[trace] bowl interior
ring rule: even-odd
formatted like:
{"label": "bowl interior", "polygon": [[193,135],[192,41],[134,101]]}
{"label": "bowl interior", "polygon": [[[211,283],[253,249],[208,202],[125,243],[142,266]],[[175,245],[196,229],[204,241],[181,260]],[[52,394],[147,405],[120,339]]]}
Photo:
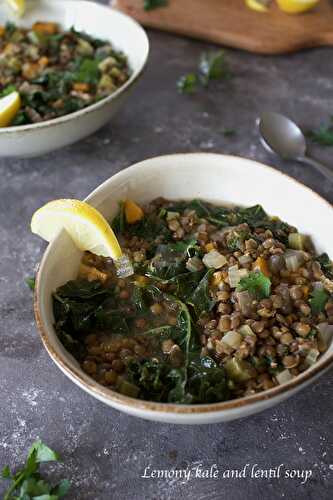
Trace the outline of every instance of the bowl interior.
{"label": "bowl interior", "polygon": [[124,52],[127,56],[132,73],[130,78],[123,87],[126,87],[136,77],[143,67],[146,61],[149,49],[149,45],[147,37],[143,29],[133,20],[129,17],[111,8],[91,2],[83,0],[30,0],[27,3],[27,11],[23,18],[19,19],[15,18],[10,19],[6,8],[0,8],[0,25],[4,25],[9,20],[20,26],[29,27],[34,23],[38,21],[49,21],[58,23],[62,28],[69,29],[73,26],[76,30],[83,31],[94,36],[111,42],[116,49]]}
{"label": "bowl interior", "polygon": [[[87,201],[102,212],[110,221],[118,211],[118,202],[128,197],[140,203],[145,203],[159,196],[174,199],[184,199],[201,198],[219,204],[227,203],[248,206],[260,203],[269,214],[278,216],[312,237],[318,251],[333,255],[333,234],[328,228],[333,216],[333,209],[331,205],[305,186],[273,169],[249,160],[228,156],[201,153],[165,156],[147,160],[122,171],[104,183],[88,197]],[[81,255],[65,232],[62,232],[56,240],[50,244],[41,263],[37,288],[37,304],[44,341],[47,336],[46,346],[57,363],[57,357],[67,360],[71,367],[78,367],[76,362],[63,348],[54,333],[51,295],[56,287],[76,277]],[[332,355],[333,345],[308,372],[321,365]],[[80,376],[85,382],[90,379],[80,370]],[[297,377],[302,379],[303,374]]]}

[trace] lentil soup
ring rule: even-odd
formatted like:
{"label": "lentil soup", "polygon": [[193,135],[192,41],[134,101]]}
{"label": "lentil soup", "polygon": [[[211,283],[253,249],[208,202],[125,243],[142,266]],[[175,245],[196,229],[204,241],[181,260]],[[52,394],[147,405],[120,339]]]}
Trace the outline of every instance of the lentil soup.
{"label": "lentil soup", "polygon": [[331,342],[333,327],[333,267],[327,254],[317,255],[309,238],[276,217],[269,217],[260,205],[247,208],[216,206],[200,200],[174,202],[159,198],[142,208],[129,199],[122,204],[112,225],[123,249],[133,263],[135,275],[122,279],[118,279],[113,261],[88,252],[84,254],[77,279],[58,288],[53,296],[55,327],[60,340],[79,362],[83,370],[100,383],[128,396],[151,401],[194,404],[218,402],[253,394],[287,382],[314,364]]}
{"label": "lentil soup", "polygon": [[14,91],[20,92],[21,107],[10,126],[30,124],[52,119],[80,110],[112,94],[129,79],[130,71],[125,54],[115,49],[109,41],[99,39],[82,32],[77,31],[73,28],[67,31],[61,29],[58,24],[50,22],[37,22],[29,29],[18,27],[12,22],[0,27],[0,98]]}

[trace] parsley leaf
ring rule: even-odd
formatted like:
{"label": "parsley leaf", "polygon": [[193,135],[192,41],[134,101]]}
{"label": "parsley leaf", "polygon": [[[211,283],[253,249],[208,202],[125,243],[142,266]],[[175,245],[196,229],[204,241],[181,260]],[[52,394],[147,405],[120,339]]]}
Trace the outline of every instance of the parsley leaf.
{"label": "parsley leaf", "polygon": [[85,58],[80,63],[77,70],[72,74],[72,79],[77,82],[92,84],[97,84],[99,80],[100,76],[100,71],[98,67],[98,61],[93,59]]}
{"label": "parsley leaf", "polygon": [[270,297],[271,283],[270,279],[261,272],[250,272],[247,277],[241,279],[237,288],[238,291],[242,291],[246,290],[258,300]]}
{"label": "parsley leaf", "polygon": [[26,284],[27,284],[31,291],[32,289],[32,292],[35,288],[35,277],[29,277],[25,279]]}
{"label": "parsley leaf", "polygon": [[307,134],[308,137],[314,142],[321,145],[326,146],[333,146],[333,118],[332,116],[331,123],[327,126],[322,126],[320,127],[316,130],[310,130]]}
{"label": "parsley leaf", "polygon": [[156,8],[163,7],[168,5],[168,0],[144,0],[144,10],[149,11],[147,10],[152,10]]}
{"label": "parsley leaf", "polygon": [[194,93],[197,89],[198,80],[197,75],[193,73],[188,73],[190,74],[184,75],[179,79],[177,83],[177,87],[180,93],[190,94]]}
{"label": "parsley leaf", "polygon": [[59,455],[48,447],[42,441],[38,440],[31,447],[28,453],[27,459],[24,467],[15,474],[11,473],[9,466],[5,466],[2,471],[2,479],[11,480],[11,484],[3,496],[3,500],[28,500],[33,498],[41,500],[58,500],[66,495],[71,483],[67,480],[63,480],[54,487],[41,478],[39,471],[39,464],[59,460]]}
{"label": "parsley leaf", "polygon": [[202,81],[204,85],[208,85],[209,81],[222,78],[226,79],[230,79],[231,73],[229,67],[225,59],[225,54],[223,50],[220,50],[215,52],[207,53],[202,54],[199,65],[199,71],[201,75]]}
{"label": "parsley leaf", "polygon": [[312,298],[309,301],[311,308],[313,314],[318,314],[324,311],[325,310],[325,306],[329,298],[329,294],[323,289],[314,289],[311,295]]}

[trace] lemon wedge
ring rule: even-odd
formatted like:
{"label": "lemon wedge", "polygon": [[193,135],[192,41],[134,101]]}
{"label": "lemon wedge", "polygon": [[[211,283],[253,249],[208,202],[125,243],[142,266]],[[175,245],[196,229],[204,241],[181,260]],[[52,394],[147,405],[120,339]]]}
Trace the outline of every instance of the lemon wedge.
{"label": "lemon wedge", "polygon": [[292,14],[296,14],[308,11],[314,7],[318,4],[320,0],[277,0],[277,3],[281,10],[282,10],[287,13]]}
{"label": "lemon wedge", "polygon": [[90,251],[98,256],[110,257],[115,260],[119,260],[122,256],[122,251],[115,235],[107,220],[103,217],[101,213],[87,203],[82,201],[70,199],[62,199],[52,201],[43,206],[34,213],[31,222],[31,231],[49,242],[53,240],[62,229],[65,229],[71,237],[78,248],[83,251]]}
{"label": "lemon wedge", "polygon": [[7,4],[11,7],[18,16],[22,16],[24,14],[25,10],[25,0],[6,0]]}
{"label": "lemon wedge", "polygon": [[270,0],[245,0],[246,5],[251,9],[254,10],[258,12],[266,12],[268,11],[268,7],[270,3]]}
{"label": "lemon wedge", "polygon": [[20,96],[18,92],[15,91],[4,97],[0,98],[0,127],[4,127],[8,126],[15,117],[21,105],[21,101]]}

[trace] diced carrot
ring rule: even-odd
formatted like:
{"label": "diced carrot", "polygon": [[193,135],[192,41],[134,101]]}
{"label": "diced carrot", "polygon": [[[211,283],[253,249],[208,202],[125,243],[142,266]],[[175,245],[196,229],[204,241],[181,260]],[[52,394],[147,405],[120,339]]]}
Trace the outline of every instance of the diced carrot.
{"label": "diced carrot", "polygon": [[137,275],[135,278],[135,283],[140,286],[141,285],[143,285],[147,283],[148,282],[148,278],[142,275]]}
{"label": "diced carrot", "polygon": [[90,88],[89,84],[87,83],[82,83],[78,82],[73,84],[73,90],[77,91],[78,92],[88,92]]}
{"label": "diced carrot", "polygon": [[48,22],[42,23],[44,22],[38,22],[33,25],[32,30],[38,32],[43,33],[48,35],[52,35],[58,32],[58,26],[56,23]]}
{"label": "diced carrot", "polygon": [[304,286],[302,287],[304,298],[307,298],[309,294],[309,288],[308,286]]}
{"label": "diced carrot", "polygon": [[38,64],[39,66],[43,68],[47,66],[49,62],[49,61],[48,57],[44,56],[43,56],[39,59]]}
{"label": "diced carrot", "polygon": [[215,248],[215,247],[214,243],[210,242],[206,244],[205,247],[206,251],[209,252]]}
{"label": "diced carrot", "polygon": [[6,29],[5,31],[5,27],[0,25],[0,37],[4,36]]}
{"label": "diced carrot", "polygon": [[36,78],[40,71],[40,68],[38,64],[36,63],[25,63],[22,68],[22,74],[24,77],[25,78],[29,80]]}
{"label": "diced carrot", "polygon": [[143,218],[144,214],[144,213],[141,207],[131,200],[126,200],[124,204],[124,208],[126,220],[128,224],[133,224],[139,221]]}
{"label": "diced carrot", "polygon": [[268,264],[266,260],[262,257],[258,257],[254,263],[253,265],[253,269],[261,271],[265,276],[269,277],[271,274],[269,270]]}

